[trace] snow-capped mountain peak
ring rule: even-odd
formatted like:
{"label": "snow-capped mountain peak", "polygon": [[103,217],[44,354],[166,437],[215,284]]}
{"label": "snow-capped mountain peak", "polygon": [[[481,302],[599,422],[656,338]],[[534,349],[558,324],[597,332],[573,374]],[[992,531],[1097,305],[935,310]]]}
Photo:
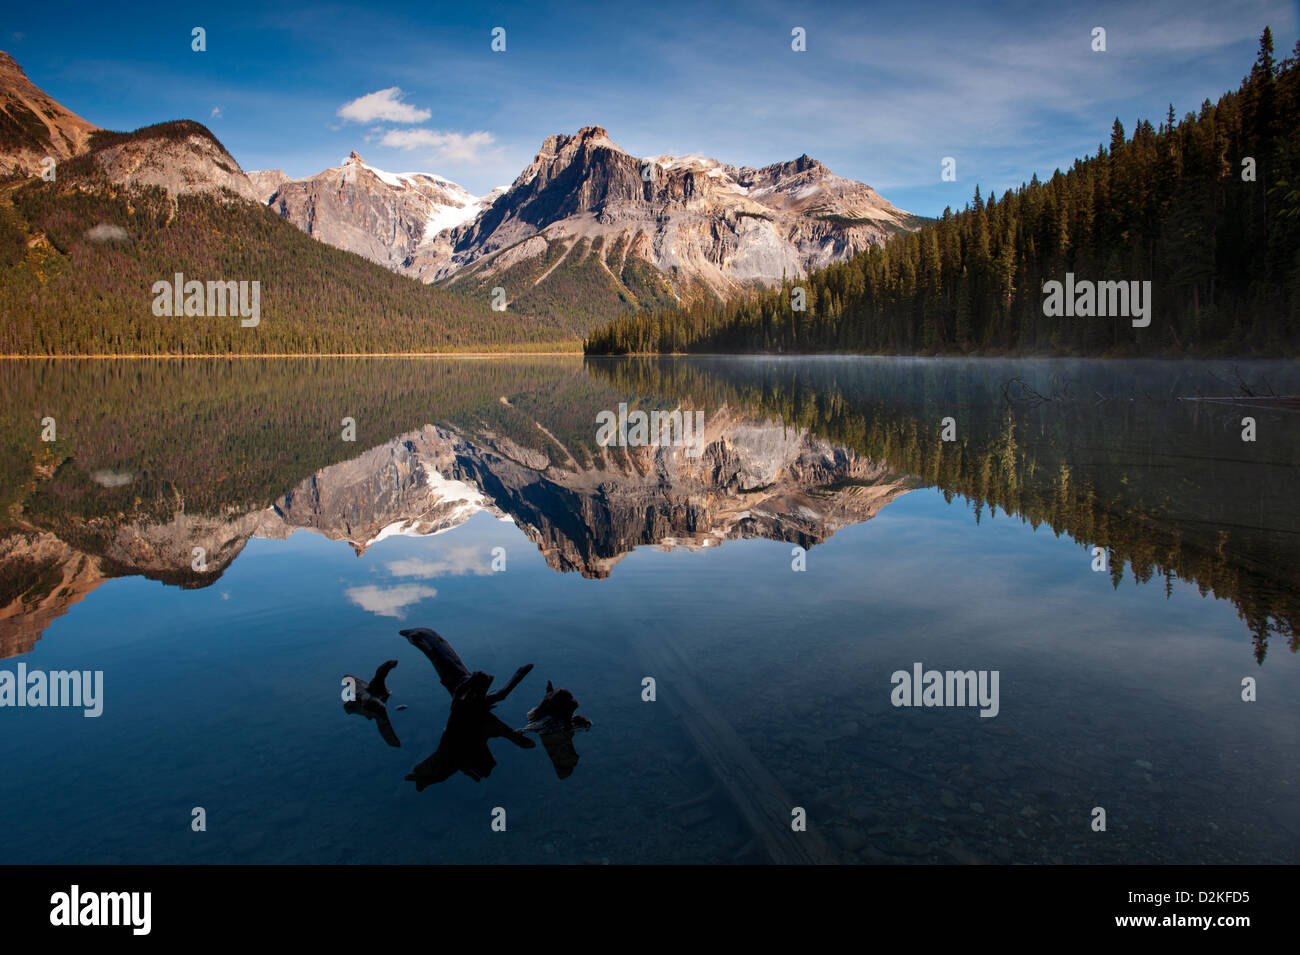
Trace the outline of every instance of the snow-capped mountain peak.
{"label": "snow-capped mountain peak", "polygon": [[471,221],[498,196],[497,192],[481,199],[446,177],[424,172],[391,173],[367,163],[360,154],[354,151],[338,166],[309,177],[293,179],[278,170],[258,171],[248,174],[263,201],[297,227],[330,244],[358,253],[388,268],[399,269],[422,247],[434,240],[439,233]]}

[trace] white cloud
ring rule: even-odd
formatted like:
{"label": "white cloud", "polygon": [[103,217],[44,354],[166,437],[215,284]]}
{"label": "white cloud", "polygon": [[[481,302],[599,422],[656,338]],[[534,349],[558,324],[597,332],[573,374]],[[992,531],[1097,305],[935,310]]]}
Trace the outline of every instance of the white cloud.
{"label": "white cloud", "polygon": [[485,552],[481,548],[467,547],[450,548],[445,554],[436,555],[434,559],[410,558],[387,563],[386,568],[392,575],[400,577],[417,577],[426,579],[442,576],[455,576],[468,574],[487,575],[491,573],[491,568]]}
{"label": "white cloud", "polygon": [[220,106],[214,106],[210,113],[210,118],[214,119],[218,119],[222,118],[222,112]]}
{"label": "white cloud", "polygon": [[496,139],[490,132],[478,131],[466,134],[422,129],[390,130],[384,133],[379,142],[384,146],[406,150],[428,149],[434,163],[463,164],[478,164],[494,158],[499,151],[495,146]]}
{"label": "white cloud", "polygon": [[345,120],[363,123],[382,121],[398,123],[419,123],[428,120],[432,114],[430,110],[417,108],[401,102],[402,92],[397,86],[367,94],[345,104],[338,109],[337,115]]}
{"label": "white cloud", "polygon": [[406,608],[426,599],[435,597],[437,592],[434,588],[413,584],[386,588],[371,585],[352,588],[345,591],[345,596],[353,603],[365,610],[380,616],[404,619]]}

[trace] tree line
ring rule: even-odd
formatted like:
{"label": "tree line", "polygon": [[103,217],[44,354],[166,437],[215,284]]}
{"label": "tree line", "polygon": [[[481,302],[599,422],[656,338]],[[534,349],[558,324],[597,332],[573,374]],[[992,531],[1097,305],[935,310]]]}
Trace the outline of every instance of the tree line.
{"label": "tree line", "polygon": [[[1297,584],[1297,550],[1292,535],[1269,529],[1294,525],[1296,505],[1284,482],[1297,463],[1295,445],[1287,439],[1270,467],[1236,466],[1239,413],[1170,399],[1109,401],[1099,408],[1089,386],[1086,399],[1057,396],[1038,401],[1031,390],[1007,386],[998,369],[973,369],[970,363],[878,364],[739,363],[726,360],[664,358],[588,359],[588,368],[619,392],[708,407],[726,405],[773,418],[873,460],[886,462],[900,475],[964,500],[978,522],[1002,513],[1107,552],[1106,570],[1117,588],[1127,573],[1136,583],[1162,585],[1169,595],[1177,578],[1194,582],[1202,593],[1231,601],[1252,636],[1254,658],[1262,663],[1270,643],[1278,640],[1292,653],[1300,651],[1300,588]],[[1145,450],[1152,463],[1185,458],[1189,438],[1203,447],[1196,461],[1178,466],[1132,469],[1136,447]],[[955,441],[943,441],[936,408],[948,409],[960,422]],[[1106,386],[1107,368],[1076,370],[1082,384]],[[1269,501],[1268,528],[1259,528],[1258,512]],[[1216,480],[1195,480],[1203,472],[1212,472]]]}
{"label": "tree line", "polygon": [[[1265,27],[1254,66],[1237,89],[1177,121],[1172,104],[1159,126],[1140,120],[1129,135],[1116,117],[1108,145],[1044,181],[1035,177],[1012,192],[975,198],[956,214],[947,208],[936,222],[774,289],[724,302],[706,301],[614,320],[583,342],[587,354],[718,352],[812,352],[1139,355],[1292,354],[1300,343],[1300,45],[1280,64],[1274,58],[1272,33]],[[1044,314],[1044,282],[1064,280],[1067,273],[1091,281],[1151,281],[1153,304],[1150,326],[1139,328],[1123,317],[1055,317]]]}
{"label": "tree line", "polygon": [[[486,297],[470,298],[425,285],[306,235],[264,207],[229,196],[171,195],[156,187],[125,189],[110,183],[93,163],[95,150],[143,136],[177,135],[198,124],[174,123],[126,134],[96,134],[91,152],[59,165],[57,182],[29,179],[0,184],[0,354],[41,355],[136,354],[387,353],[546,348],[578,338],[560,319],[495,313]],[[243,328],[238,318],[154,315],[152,284],[180,273],[194,280],[260,282],[260,325]]]}

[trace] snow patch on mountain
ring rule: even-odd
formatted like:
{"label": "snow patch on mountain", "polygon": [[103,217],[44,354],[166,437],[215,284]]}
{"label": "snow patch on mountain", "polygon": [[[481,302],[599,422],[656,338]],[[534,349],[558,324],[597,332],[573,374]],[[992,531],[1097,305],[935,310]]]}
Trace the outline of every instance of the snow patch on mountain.
{"label": "snow patch on mountain", "polygon": [[373,166],[354,151],[340,165],[308,177],[289,179],[277,170],[252,173],[251,178],[262,201],[303,231],[332,245],[356,253],[398,272],[421,250],[434,243],[438,234],[471,221],[498,196],[497,192],[481,198],[445,177],[423,172],[395,173]]}

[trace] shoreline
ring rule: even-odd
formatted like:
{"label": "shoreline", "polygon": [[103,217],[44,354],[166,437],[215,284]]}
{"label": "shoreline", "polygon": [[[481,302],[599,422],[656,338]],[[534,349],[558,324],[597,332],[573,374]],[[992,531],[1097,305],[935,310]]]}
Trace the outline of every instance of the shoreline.
{"label": "shoreline", "polygon": [[599,359],[658,358],[754,358],[781,359],[852,358],[880,358],[976,360],[1119,361],[1300,361],[1300,356],[1237,355],[1229,356],[1176,355],[1164,354],[1143,356],[1125,355],[1066,355],[968,354],[922,355],[906,353],[834,352],[787,353],[741,352],[630,352],[616,355],[599,353],[589,355],[580,350],[552,350],[539,351],[509,351],[316,353],[105,353],[58,355],[26,354],[0,354],[0,361],[75,360],[299,359],[325,358],[462,359],[477,359],[543,357],[579,357]]}
{"label": "shoreline", "polygon": [[188,354],[166,353],[119,353],[54,355],[0,354],[0,360],[137,360],[146,359],[175,360],[198,359],[275,359],[298,358],[468,358],[529,357],[582,357],[582,351],[520,351],[474,352],[353,353],[196,353]]}

